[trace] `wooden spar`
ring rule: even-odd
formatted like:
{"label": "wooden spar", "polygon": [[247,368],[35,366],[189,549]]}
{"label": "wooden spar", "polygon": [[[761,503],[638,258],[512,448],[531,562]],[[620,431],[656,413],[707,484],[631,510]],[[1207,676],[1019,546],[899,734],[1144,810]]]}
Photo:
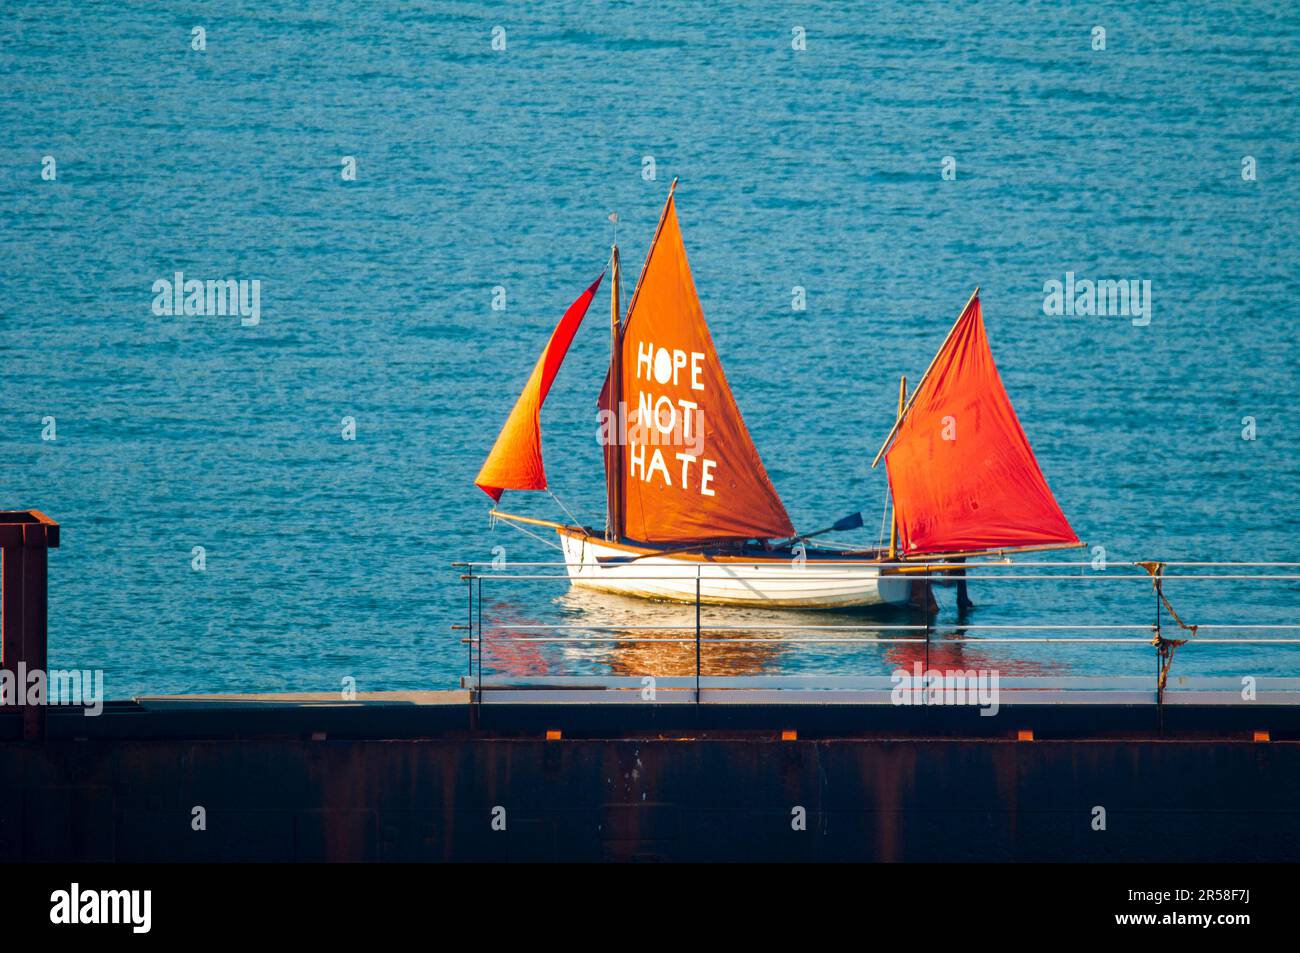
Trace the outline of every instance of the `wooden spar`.
{"label": "wooden spar", "polygon": [[[922,571],[926,568],[924,560],[942,560],[982,556],[1005,556],[1014,554],[1085,548],[1087,544],[1083,542],[1076,543],[1060,543],[1031,546],[921,554],[911,556],[904,554],[898,557],[899,562],[917,562],[917,569],[913,570],[909,567],[900,569],[901,572]],[[961,564],[953,564],[952,569],[962,568]],[[932,563],[929,568],[935,568]]]}
{"label": "wooden spar", "polygon": [[620,263],[618,247],[615,242],[612,249],[610,366],[608,381],[608,409],[611,415],[609,422],[609,441],[606,448],[607,466],[607,519],[606,540],[617,541],[623,536],[622,496],[623,464],[623,452],[621,427],[622,369],[622,345],[620,303]]}
{"label": "wooden spar", "polygon": [[[879,550],[861,549],[863,550],[847,549],[837,551],[847,560],[853,561],[856,556],[873,556],[863,562],[899,564],[897,568],[890,568],[890,572],[923,572],[936,569],[961,569],[965,565],[961,563],[944,564],[943,560],[985,556],[1007,557],[1024,553],[1086,548],[1086,542],[1031,546],[921,554],[910,556],[901,553],[894,561],[881,556]],[[1010,564],[1011,560],[1007,558],[1005,563]]]}
{"label": "wooden spar", "polygon": [[[492,517],[514,522],[545,527],[553,529],[563,529],[570,528],[563,524],[556,522],[542,519],[527,517],[506,513],[493,508],[489,514]],[[572,528],[582,529],[582,527],[574,527]]]}
{"label": "wooden spar", "polygon": [[977,298],[980,289],[977,285],[970,297],[959,313],[957,318],[917,384],[903,411],[899,415],[890,431],[872,462],[871,467],[875,468],[888,448],[916,397],[921,391],[937,360],[955,331],[962,316],[973,301]]}
{"label": "wooden spar", "polygon": [[627,311],[627,317],[631,316],[641,288],[645,272],[662,231],[669,206],[673,198],[678,179],[674,177],[651,243],[647,251],[646,258],[636,283]]}
{"label": "wooden spar", "polygon": [[[897,557],[897,531],[898,527],[896,511],[891,496],[891,518],[889,552],[889,561],[894,561]],[[906,395],[906,375],[900,376],[900,382],[895,427],[901,419],[904,410]]]}

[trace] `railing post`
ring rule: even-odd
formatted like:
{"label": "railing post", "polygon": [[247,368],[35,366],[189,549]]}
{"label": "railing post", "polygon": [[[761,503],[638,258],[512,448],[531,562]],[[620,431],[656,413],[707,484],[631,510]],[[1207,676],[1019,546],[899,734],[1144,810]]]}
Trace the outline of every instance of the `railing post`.
{"label": "railing post", "polygon": [[928,674],[930,667],[930,639],[931,624],[930,601],[932,597],[931,588],[930,571],[927,569],[925,584],[925,594],[923,611],[925,622],[925,670]]}
{"label": "railing post", "polygon": [[477,686],[476,701],[480,707],[482,699],[483,644],[482,603],[482,577],[478,575],[477,580],[477,670]]}
{"label": "railing post", "polygon": [[0,666],[13,673],[14,700],[21,708],[24,741],[44,740],[46,730],[46,705],[26,706],[27,674],[37,671],[45,673],[47,668],[48,548],[59,546],[59,525],[37,510],[23,511],[0,511]]}
{"label": "railing post", "polygon": [[1160,576],[1158,571],[1153,582],[1155,609],[1155,634],[1154,643],[1156,651],[1156,674],[1157,704],[1162,712],[1163,696],[1162,680],[1163,670],[1161,649],[1162,645],[1162,628]]}
{"label": "railing post", "polygon": [[696,668],[695,700],[698,705],[701,700],[700,693],[701,647],[701,588],[700,577],[701,567],[697,565],[697,575],[695,589],[695,636]]}

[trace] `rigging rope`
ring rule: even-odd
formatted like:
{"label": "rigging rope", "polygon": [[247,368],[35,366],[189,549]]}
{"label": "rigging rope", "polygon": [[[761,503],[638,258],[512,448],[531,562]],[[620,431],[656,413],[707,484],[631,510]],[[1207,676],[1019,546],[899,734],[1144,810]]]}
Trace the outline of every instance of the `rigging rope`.
{"label": "rigging rope", "polygon": [[1158,692],[1163,693],[1176,650],[1185,644],[1197,635],[1198,626],[1185,623],[1164,594],[1162,584],[1165,563],[1156,561],[1136,562],[1150,574],[1158,599],[1181,629],[1190,633],[1187,639],[1164,639],[1161,633],[1158,620],[1155,635],[1151,644],[1157,648],[1161,663],[1161,669],[1158,681]]}
{"label": "rigging rope", "polygon": [[584,525],[581,522],[557,496],[548,488],[546,492],[565,513],[572,520],[574,525],[580,528]]}
{"label": "rigging rope", "polygon": [[492,525],[495,526],[497,522],[502,522],[511,527],[532,537],[542,543],[563,552],[563,547],[557,543],[543,537],[510,520],[503,520],[499,521],[492,519]]}

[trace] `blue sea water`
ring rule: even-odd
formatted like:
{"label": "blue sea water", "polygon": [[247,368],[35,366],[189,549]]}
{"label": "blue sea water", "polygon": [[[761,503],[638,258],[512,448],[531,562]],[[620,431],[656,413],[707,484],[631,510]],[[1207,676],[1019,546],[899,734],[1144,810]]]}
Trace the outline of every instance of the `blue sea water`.
{"label": "blue sea water", "polygon": [[[454,559],[554,559],[553,550],[488,521],[473,477],[558,315],[605,266],[614,209],[630,285],[674,175],[682,227],[705,314],[751,432],[797,527],[814,528],[860,507],[876,542],[885,475],[868,464],[891,422],[899,374],[917,379],[976,283],[1003,378],[1051,486],[1080,537],[1118,559],[1300,560],[1297,290],[1300,10],[1285,4],[683,4],[241,3],[14,3],[0,20],[0,506],[41,508],[63,524],[63,546],[51,556],[50,665],[104,669],[109,696],[181,691],[335,690],[350,675],[362,690],[451,686],[465,667],[465,593]],[[593,404],[607,358],[607,306],[597,302],[556,382],[542,419],[551,488],[584,521],[604,519]],[[1147,623],[1153,608],[1147,583],[1085,581],[1046,587],[976,586],[979,623]],[[1192,622],[1295,623],[1294,580],[1176,582],[1169,595]],[[1018,672],[1150,673],[1151,650],[1137,646],[987,646],[949,657]],[[674,609],[603,603],[537,584],[488,588],[489,623],[659,619]],[[674,648],[500,645],[488,661],[506,670],[667,671],[687,664]],[[152,284],[174,275],[261,280],[261,319],[154,315]],[[1044,314],[1044,282],[1077,276],[1151,281],[1151,321]],[[716,671],[887,671],[893,649],[766,645],[715,652]],[[1180,671],[1296,673],[1300,648],[1194,647],[1179,653]],[[562,518],[548,496],[513,494],[511,509]],[[807,288],[807,310],[791,310],[792,287]],[[191,570],[193,546],[205,547],[206,571]],[[356,157],[356,181],[342,179],[343,156]],[[206,29],[206,50],[191,49],[193,27]],[[41,178],[44,156],[56,159],[56,180]],[[492,310],[494,287],[506,288],[506,310]]]}

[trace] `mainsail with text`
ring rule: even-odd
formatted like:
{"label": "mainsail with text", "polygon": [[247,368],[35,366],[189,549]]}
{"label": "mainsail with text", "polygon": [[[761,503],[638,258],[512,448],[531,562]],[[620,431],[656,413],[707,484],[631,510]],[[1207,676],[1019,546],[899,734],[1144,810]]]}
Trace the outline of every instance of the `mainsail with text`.
{"label": "mainsail with text", "polygon": [[734,399],[703,316],[680,233],[674,199],[670,196],[621,333],[621,374],[626,433],[622,448],[622,535],[643,542],[660,543],[728,539],[792,537],[794,530],[783,504],[768,477]]}

